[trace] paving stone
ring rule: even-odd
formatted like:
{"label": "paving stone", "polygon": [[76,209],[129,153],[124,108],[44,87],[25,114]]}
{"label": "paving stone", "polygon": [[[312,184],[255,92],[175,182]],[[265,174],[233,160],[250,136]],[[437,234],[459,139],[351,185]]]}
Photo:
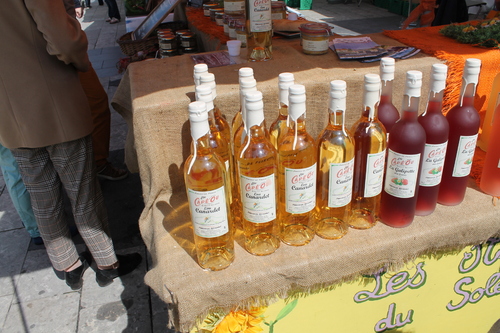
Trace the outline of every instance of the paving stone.
{"label": "paving stone", "polygon": [[0,296],[11,295],[15,292],[16,277],[21,272],[29,242],[30,242],[30,238],[27,232],[23,228],[21,229],[0,232]]}
{"label": "paving stone", "polygon": [[14,296],[15,295],[10,295],[0,296],[0,332],[2,331],[1,329],[4,325],[7,315],[11,305],[12,300]]}

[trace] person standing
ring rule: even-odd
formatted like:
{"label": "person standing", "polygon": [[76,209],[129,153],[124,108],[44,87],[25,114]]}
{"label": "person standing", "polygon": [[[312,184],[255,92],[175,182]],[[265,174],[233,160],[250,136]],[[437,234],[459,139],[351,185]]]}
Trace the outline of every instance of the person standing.
{"label": "person standing", "polygon": [[71,238],[63,207],[63,188],[67,194],[71,203],[75,223],[97,266],[96,279],[100,286],[106,286],[115,278],[129,273],[137,267],[143,258],[137,253],[125,256],[116,255],[109,232],[106,210],[95,170],[91,136],[93,126],[88,102],[79,80],[78,71],[88,71],[87,39],[77,20],[66,13],[65,8],[62,1],[16,0],[6,0],[9,11],[0,11],[0,44],[2,48],[0,61],[0,143],[11,150],[18,164],[25,185],[30,195],[33,209],[48,255],[54,268],[64,272],[66,283],[73,289],[81,289],[83,273],[90,263],[83,257],[79,255]]}
{"label": "person standing", "polygon": [[121,18],[118,6],[116,0],[103,0],[105,1],[107,6],[108,6],[108,19],[106,19],[106,22],[108,22],[111,24],[115,24],[119,22],[120,22]]}

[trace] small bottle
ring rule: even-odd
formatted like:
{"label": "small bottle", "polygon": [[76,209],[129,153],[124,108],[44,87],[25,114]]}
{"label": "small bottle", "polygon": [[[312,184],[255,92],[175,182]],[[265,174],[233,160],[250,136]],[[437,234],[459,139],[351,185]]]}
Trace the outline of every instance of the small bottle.
{"label": "small bottle", "polygon": [[231,213],[227,196],[229,195],[225,167],[218,155],[214,153],[209,143],[209,133],[210,129],[206,109],[206,103],[197,101],[189,104],[189,114],[193,150],[191,154],[186,160],[184,168],[184,176],[194,234],[194,239],[198,262],[202,268],[215,271],[228,267],[234,260],[234,242],[231,227]]}
{"label": "small bottle", "polygon": [[252,254],[261,256],[273,253],[279,247],[280,241],[278,237],[277,212],[277,152],[269,140],[264,120],[262,93],[257,91],[246,93],[246,123],[248,130],[248,134],[243,145],[237,154],[240,182],[242,210],[242,224],[246,250]]}
{"label": "small bottle", "polygon": [[379,216],[382,222],[392,227],[406,227],[412,223],[415,213],[422,159],[425,147],[426,137],[425,131],[418,121],[418,109],[421,95],[422,75],[421,71],[407,71],[406,76],[406,81],[402,107],[403,113],[401,118],[392,128],[388,143],[388,152],[385,178],[380,207]]}
{"label": "small bottle", "polygon": [[254,73],[252,68],[248,67],[243,67],[239,69],[239,78],[240,100],[240,107],[239,112],[237,112],[233,119],[231,127],[232,129],[231,133],[233,138],[236,131],[240,126],[242,122],[242,116],[241,111],[243,107],[241,93],[242,88],[241,81],[241,80],[245,78],[249,78],[253,79],[254,77]]}
{"label": "small bottle", "polygon": [[329,123],[318,137],[318,171],[317,177],[316,234],[322,238],[331,239],[337,239],[343,237],[349,229],[348,221],[350,216],[352,193],[352,185],[354,173],[354,139],[351,133],[345,127],[346,93],[346,82],[341,80],[330,81]]}
{"label": "small bottle", "polygon": [[278,118],[270,125],[270,138],[272,143],[277,150],[278,146],[278,143],[283,134],[287,132],[288,128],[288,105],[289,87],[294,84],[294,75],[291,73],[281,73],[278,77],[279,95]]}
{"label": "small bottle", "polygon": [[495,78],[493,82],[487,109],[483,124],[481,129],[481,133],[479,137],[477,145],[484,151],[487,151],[489,140],[493,128],[493,116],[495,112],[495,108],[500,102],[500,73],[498,73]]}
{"label": "small bottle", "polygon": [[231,138],[231,130],[229,124],[225,118],[222,114],[220,109],[217,106],[215,101],[217,96],[215,78],[214,74],[210,73],[204,73],[200,75],[200,84],[206,84],[210,86],[212,90],[213,101],[214,105],[214,115],[215,125],[222,134],[223,138],[229,143]]}
{"label": "small bottle", "polygon": [[395,69],[395,58],[385,57],[380,60],[380,75],[382,84],[382,88],[381,93],[380,102],[378,106],[378,111],[377,115],[379,120],[384,125],[388,138],[392,127],[400,118],[399,112],[392,102],[393,86],[394,77]]}
{"label": "small bottle", "polygon": [[441,204],[451,206],[460,204],[464,199],[470,173],[477,140],[480,123],[480,118],[478,112],[474,106],[474,98],[479,76],[481,63],[479,59],[470,58],[466,60],[462,78],[462,86],[459,100],[457,105],[452,108],[446,115],[450,128],[448,144],[442,178],[437,201]]}
{"label": "small bottle", "polygon": [[350,227],[357,229],[367,229],[373,227],[377,220],[377,215],[379,210],[380,200],[383,182],[386,148],[387,143],[385,127],[378,119],[376,113],[376,109],[380,100],[380,95],[381,83],[380,76],[376,74],[366,74],[364,77],[363,110],[360,119],[353,125],[352,130],[355,142],[355,149],[353,191],[353,195],[351,205],[351,216],[349,220]]}
{"label": "small bottle", "polygon": [[434,64],[432,67],[429,97],[426,111],[418,117],[418,120],[426,132],[426,141],[421,170],[416,209],[416,215],[424,216],[430,214],[435,210],[442,174],[446,153],[449,131],[449,125],[447,119],[442,113],[442,104],[443,96],[446,85],[447,71],[448,67],[443,64]]}
{"label": "small bottle", "polygon": [[299,246],[308,244],[314,237],[314,210],[316,203],[316,157],[317,151],[315,141],[306,129],[306,103],[305,87],[301,85],[292,85],[289,89],[289,109],[290,127],[287,134],[283,138],[278,149],[278,177],[279,195],[278,218],[280,222],[280,238],[286,245]]}
{"label": "small bottle", "polygon": [[247,47],[248,53],[247,57],[249,61],[266,61],[272,59],[272,19],[271,0],[263,0],[259,1],[246,1],[246,20],[247,42]]}
{"label": "small bottle", "polygon": [[480,188],[486,193],[498,197],[500,196],[500,149],[494,146],[500,142],[500,99],[498,99],[492,121],[493,123],[492,129],[496,129],[491,134],[489,140],[490,140],[486,154],[480,184]]}

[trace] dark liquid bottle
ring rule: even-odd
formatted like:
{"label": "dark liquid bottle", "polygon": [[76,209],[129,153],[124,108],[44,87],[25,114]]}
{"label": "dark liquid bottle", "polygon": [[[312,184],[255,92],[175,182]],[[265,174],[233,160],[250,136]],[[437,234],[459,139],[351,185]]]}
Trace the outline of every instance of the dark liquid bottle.
{"label": "dark liquid bottle", "polygon": [[417,200],[416,215],[426,216],[430,214],[435,210],[443,169],[448,139],[449,129],[448,121],[442,113],[442,103],[443,95],[446,84],[447,66],[443,64],[434,64],[432,67],[430,88],[429,99],[426,111],[418,117],[418,120],[426,132],[426,142],[420,177],[419,187]]}
{"label": "dark liquid bottle", "polygon": [[385,57],[381,59],[380,66],[380,74],[382,86],[381,91],[380,102],[378,107],[377,116],[380,121],[384,126],[388,134],[392,127],[400,118],[399,112],[392,102],[393,85],[395,68],[395,61],[393,58]]}
{"label": "dark liquid bottle", "polygon": [[493,146],[500,141],[500,98],[499,96],[493,117],[493,123],[492,128],[497,130],[493,131],[489,139],[489,148],[486,154],[484,165],[481,178],[480,187],[485,193],[495,196],[500,196],[500,149]]}
{"label": "dark liquid bottle", "polygon": [[474,98],[480,70],[481,62],[479,59],[468,58],[464,68],[462,88],[459,101],[457,105],[450,110],[446,116],[450,127],[450,130],[443,174],[438,196],[438,203],[451,206],[460,204],[464,199],[476,145],[480,122],[480,118],[478,113],[474,106]]}
{"label": "dark liquid bottle", "polygon": [[379,217],[384,224],[394,227],[406,227],[413,221],[415,213],[418,190],[419,173],[426,140],[425,131],[417,120],[422,80],[422,73],[418,71],[407,71],[405,91],[403,98],[403,116],[392,128],[388,144],[388,154],[384,186],[382,193]]}

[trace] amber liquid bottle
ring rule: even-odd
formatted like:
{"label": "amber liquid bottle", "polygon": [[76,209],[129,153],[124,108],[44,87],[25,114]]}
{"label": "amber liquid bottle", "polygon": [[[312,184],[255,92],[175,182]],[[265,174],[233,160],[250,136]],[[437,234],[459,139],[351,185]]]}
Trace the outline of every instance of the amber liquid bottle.
{"label": "amber liquid bottle", "polygon": [[486,193],[496,197],[500,196],[500,149],[494,146],[500,142],[500,98],[498,98],[492,121],[493,122],[492,129],[494,129],[491,133],[489,138],[490,142],[489,142],[482,173],[480,184],[480,188]]}
{"label": "amber liquid bottle", "polygon": [[286,245],[299,246],[308,244],[314,237],[314,210],[316,203],[316,162],[317,151],[315,141],[306,129],[306,103],[305,87],[301,85],[292,85],[289,89],[289,108],[290,128],[280,143],[278,150],[278,178],[279,194],[278,217],[280,224],[280,238]]}
{"label": "amber liquid bottle", "polygon": [[288,130],[288,95],[289,87],[294,84],[294,75],[291,73],[282,73],[278,75],[279,95],[279,102],[278,111],[279,111],[277,119],[271,124],[270,129],[270,136],[271,142],[277,150],[279,141]]}
{"label": "amber liquid bottle", "polygon": [[272,21],[271,0],[263,0],[259,1],[246,1],[246,20],[247,42],[247,59],[250,61],[266,61],[272,59]]}
{"label": "amber liquid bottle", "polygon": [[481,63],[480,59],[469,58],[466,61],[463,73],[463,79],[460,97],[458,104],[449,111],[446,116],[450,127],[447,149],[441,184],[439,189],[438,200],[440,204],[451,206],[460,204],[464,199],[470,173],[477,140],[480,123],[480,118],[478,113],[474,106],[474,98],[479,76]]}
{"label": "amber liquid bottle", "polygon": [[418,117],[418,120],[426,132],[426,141],[424,154],[422,162],[417,201],[416,210],[415,214],[422,216],[429,215],[435,210],[443,169],[449,133],[449,124],[442,112],[442,102],[447,76],[447,66],[443,64],[434,64],[432,67],[429,97],[426,111]]}
{"label": "amber liquid bottle", "polygon": [[232,124],[231,138],[233,138],[236,132],[236,131],[240,126],[243,121],[241,111],[243,107],[241,103],[242,83],[242,79],[247,78],[254,79],[254,73],[252,68],[248,67],[243,67],[239,69],[239,76],[240,98],[240,107],[239,112],[237,112],[233,119]]}
{"label": "amber liquid bottle", "polygon": [[379,75],[375,74],[365,74],[364,81],[363,110],[360,119],[353,125],[352,130],[355,142],[354,176],[353,185],[353,195],[351,205],[352,212],[349,221],[350,227],[357,229],[367,229],[373,227],[377,220],[377,216],[379,209],[383,180],[387,140],[385,128],[376,115],[376,111],[380,98],[381,81]]}
{"label": "amber liquid bottle", "polygon": [[215,78],[214,74],[210,73],[204,73],[200,75],[200,84],[204,85],[208,85],[211,87],[212,91],[213,100],[214,108],[213,107],[214,121],[215,125],[222,134],[223,138],[230,144],[231,134],[231,129],[228,122],[222,114],[220,109],[217,107],[216,102],[217,93],[216,88]]}
{"label": "amber liquid bottle", "polygon": [[247,136],[237,155],[237,160],[239,169],[242,210],[242,225],[245,241],[245,249],[252,254],[261,256],[270,254],[276,251],[280,243],[278,236],[277,213],[277,151],[269,140],[264,120],[262,93],[257,91],[246,93],[246,123],[248,130]]}
{"label": "amber liquid bottle", "polygon": [[407,71],[406,76],[405,92],[403,96],[402,117],[392,128],[388,143],[388,153],[384,185],[382,193],[379,216],[382,222],[392,227],[406,227],[412,223],[415,213],[422,159],[425,147],[426,137],[425,131],[418,121],[418,110],[421,93],[422,75],[421,71]]}
{"label": "amber liquid bottle", "polygon": [[394,58],[385,57],[380,60],[380,74],[382,86],[381,91],[380,101],[378,108],[377,116],[380,121],[384,126],[389,137],[390,131],[393,125],[400,119],[400,115],[398,110],[393,104],[392,100],[393,90],[393,85],[395,69],[395,62]]}
{"label": "amber liquid bottle", "polygon": [[351,213],[352,186],[354,171],[354,139],[351,133],[345,128],[344,118],[346,107],[346,82],[340,80],[330,81],[330,98],[328,114],[329,120],[328,125],[320,134],[318,140],[318,166],[317,177],[316,234],[322,238],[331,239],[337,239],[343,237],[349,229],[348,221]]}
{"label": "amber liquid bottle", "polygon": [[184,167],[184,176],[194,234],[194,241],[198,262],[201,267],[208,270],[221,270],[229,266],[234,261],[234,242],[231,227],[231,213],[227,196],[229,196],[226,172],[223,162],[210,146],[209,139],[209,133],[210,129],[206,109],[206,103],[197,101],[189,104],[189,116],[191,127],[191,135],[193,140],[192,149],[192,154],[186,159]]}

